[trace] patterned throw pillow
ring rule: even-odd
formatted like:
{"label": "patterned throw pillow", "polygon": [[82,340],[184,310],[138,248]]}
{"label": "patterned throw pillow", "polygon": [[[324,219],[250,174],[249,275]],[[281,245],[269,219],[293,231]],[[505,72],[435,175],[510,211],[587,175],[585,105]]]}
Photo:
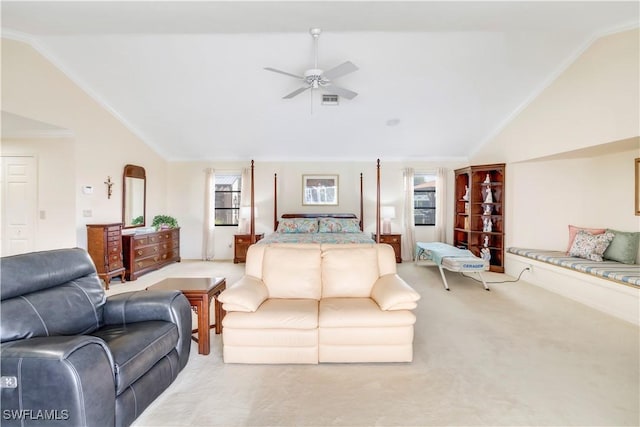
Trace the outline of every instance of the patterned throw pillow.
{"label": "patterned throw pillow", "polygon": [[594,261],[603,261],[603,254],[613,239],[614,238],[614,234],[608,231],[602,234],[595,235],[583,230],[579,230],[576,234],[574,241],[568,255],[588,259]]}
{"label": "patterned throw pillow", "polygon": [[569,236],[568,245],[566,251],[568,254],[571,249],[576,235],[579,230],[587,231],[594,235],[602,234],[607,230],[605,229],[588,228],[573,226],[575,225],[569,225]]}
{"label": "patterned throw pillow", "polygon": [[326,218],[320,218],[319,223],[319,233],[357,233],[361,231],[359,225],[359,221],[354,218],[333,218],[330,217]]}
{"label": "patterned throw pillow", "polygon": [[317,219],[313,218],[290,218],[286,219],[281,219],[278,224],[277,232],[282,233],[314,233],[318,232],[318,223]]}

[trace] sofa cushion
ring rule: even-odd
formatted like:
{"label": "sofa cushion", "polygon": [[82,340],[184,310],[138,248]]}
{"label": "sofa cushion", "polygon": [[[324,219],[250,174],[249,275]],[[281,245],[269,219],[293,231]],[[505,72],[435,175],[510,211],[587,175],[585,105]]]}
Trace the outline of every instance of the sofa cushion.
{"label": "sofa cushion", "polygon": [[402,310],[386,311],[380,310],[379,306],[370,298],[328,298],[320,300],[319,311],[319,318],[318,323],[321,328],[377,327],[389,327],[413,325],[416,320],[415,314],[408,310]]}
{"label": "sofa cushion", "polygon": [[318,327],[318,301],[314,299],[267,299],[256,311],[251,313],[243,312],[233,312],[227,313],[223,320],[223,331],[227,328],[250,329],[314,329]]}
{"label": "sofa cushion", "polygon": [[[102,313],[106,298],[103,290],[93,287],[92,283],[98,279],[90,275],[76,279],[70,282],[19,297],[2,300],[0,314],[0,337],[2,342],[34,337],[84,334],[96,330],[103,322]],[[89,286],[85,286],[85,282],[89,282]]]}
{"label": "sofa cushion", "polygon": [[373,285],[379,277],[378,258],[378,252],[376,247],[346,247],[338,248],[326,248],[322,254],[322,298],[343,297],[369,297]]}
{"label": "sofa cushion", "polygon": [[223,309],[229,311],[235,311],[254,312],[268,297],[268,291],[262,280],[249,276],[244,276],[231,287],[225,289],[218,297],[217,300],[223,303]]}
{"label": "sofa cushion", "polygon": [[320,299],[322,286],[321,279],[321,252],[319,246],[302,248],[288,247],[281,247],[276,245],[265,248],[264,253],[262,278],[269,292],[269,298],[299,298]]}
{"label": "sofa cushion", "polygon": [[111,351],[115,365],[114,370],[116,377],[116,394],[118,395],[148,371],[161,359],[168,354],[176,347],[178,340],[178,331],[175,324],[163,321],[145,321],[120,325],[111,325],[103,327],[91,334],[104,340]]}
{"label": "sofa cushion", "polygon": [[413,309],[417,307],[417,302],[420,298],[420,295],[396,274],[389,274],[380,277],[374,285],[371,296],[382,310],[402,310]]}

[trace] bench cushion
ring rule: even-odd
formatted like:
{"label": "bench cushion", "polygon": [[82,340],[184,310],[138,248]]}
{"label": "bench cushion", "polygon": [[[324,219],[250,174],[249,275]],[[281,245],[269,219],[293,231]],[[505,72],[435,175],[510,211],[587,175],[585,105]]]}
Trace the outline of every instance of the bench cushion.
{"label": "bench cushion", "polygon": [[529,258],[600,277],[628,285],[640,288],[640,265],[631,264],[624,264],[612,261],[604,261],[600,262],[569,256],[565,253],[561,251],[555,251],[514,247],[509,247],[506,252]]}

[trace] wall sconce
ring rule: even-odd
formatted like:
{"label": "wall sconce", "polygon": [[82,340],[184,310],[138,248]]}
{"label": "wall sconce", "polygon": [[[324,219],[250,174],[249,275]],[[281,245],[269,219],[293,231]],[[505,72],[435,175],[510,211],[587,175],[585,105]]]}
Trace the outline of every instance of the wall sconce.
{"label": "wall sconce", "polygon": [[395,208],[394,206],[381,206],[381,216],[383,220],[383,229],[382,234],[391,234],[391,219],[394,219],[396,215]]}
{"label": "wall sconce", "polygon": [[107,180],[103,183],[107,185],[107,189],[108,199],[110,199],[112,194],[112,188],[114,184],[114,182],[112,182],[110,176],[108,176]]}

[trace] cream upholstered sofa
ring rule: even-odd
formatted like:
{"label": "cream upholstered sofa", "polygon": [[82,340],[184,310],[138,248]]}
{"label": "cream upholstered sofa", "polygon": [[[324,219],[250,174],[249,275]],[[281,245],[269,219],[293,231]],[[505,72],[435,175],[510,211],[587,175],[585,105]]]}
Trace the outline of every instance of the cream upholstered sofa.
{"label": "cream upholstered sofa", "polygon": [[412,311],[421,296],[397,275],[394,250],[387,244],[257,244],[250,247],[247,254],[245,275],[218,297],[227,313],[223,321],[223,354],[225,363],[274,363],[363,362],[411,362],[413,355],[413,329],[416,318]]}

